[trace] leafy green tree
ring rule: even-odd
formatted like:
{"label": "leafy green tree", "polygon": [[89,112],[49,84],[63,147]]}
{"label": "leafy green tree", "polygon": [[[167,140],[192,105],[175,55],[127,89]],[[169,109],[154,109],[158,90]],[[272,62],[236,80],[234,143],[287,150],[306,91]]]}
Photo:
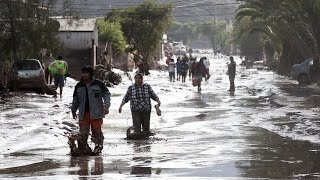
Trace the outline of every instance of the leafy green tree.
{"label": "leafy green tree", "polygon": [[195,40],[199,37],[199,33],[197,31],[197,27],[195,23],[191,23],[191,22],[185,24],[177,22],[174,22],[170,27],[170,28],[167,33],[168,37],[169,37],[174,41],[181,41],[185,44],[187,44],[191,41]]}
{"label": "leafy green tree", "polygon": [[130,7],[124,10],[118,10],[114,11],[107,15],[107,19],[111,21],[119,21],[121,25],[121,28],[128,44],[127,50],[135,55],[136,58],[144,61],[148,61],[152,55],[158,48],[163,35],[168,29],[171,23],[171,19],[172,7],[170,4],[157,4],[154,0],[150,0],[143,3],[139,5],[134,7]]}
{"label": "leafy green tree", "polygon": [[[61,45],[56,37],[59,27],[59,23],[56,21],[50,18],[50,16],[55,15],[53,8],[56,3],[56,0],[19,0],[15,1],[9,0],[2,0],[0,3],[0,51],[1,59],[5,59],[10,60],[24,58],[35,58],[39,57],[41,50],[46,49],[52,51],[58,50]],[[66,11],[70,16],[71,9],[70,11]],[[68,1],[70,0],[63,0]]]}
{"label": "leafy green tree", "polygon": [[226,22],[221,20],[211,20],[213,21],[208,21],[200,23],[190,23],[192,22],[184,23],[179,23],[177,22],[173,23],[168,32],[168,36],[174,41],[180,41],[182,40],[184,44],[187,44],[192,41],[196,40],[203,35],[204,36],[208,38],[211,43],[212,48],[215,49],[219,49],[223,51],[224,51],[230,47],[230,38],[231,34],[228,32],[226,32]]}
{"label": "leafy green tree", "polygon": [[[51,11],[57,0],[2,0],[0,2],[0,58],[0,67],[5,67],[0,69],[0,74],[5,71],[8,72],[8,67],[12,67],[11,63],[19,59],[30,58],[36,58],[40,57],[43,50],[48,50],[54,52],[60,49],[61,45],[57,37],[57,33],[59,28],[59,23],[56,21],[51,19],[50,16],[55,14]],[[18,72],[15,65],[14,73]],[[72,13],[72,9],[65,11],[71,13]],[[63,0],[67,2],[71,0]],[[16,81],[14,83],[14,90]]]}
{"label": "leafy green tree", "polygon": [[240,55],[242,56],[246,56],[247,59],[257,60],[258,59],[262,59],[263,55],[263,49],[261,45],[261,43],[259,43],[260,39],[260,34],[256,32],[257,33],[254,33],[247,38],[244,39],[240,41],[239,40],[238,47],[241,51]]}
{"label": "leafy green tree", "polygon": [[230,33],[228,32],[226,32],[226,27],[227,23],[225,21],[213,20],[211,21],[207,21],[202,23],[198,26],[197,31],[205,36],[210,40],[212,47],[214,50],[219,49],[223,51],[226,51],[230,45]]}
{"label": "leafy green tree", "polygon": [[[36,58],[40,56],[41,52],[45,49],[54,53],[61,50],[61,44],[57,36],[57,33],[59,29],[59,23],[49,17],[57,15],[58,14],[54,10],[55,5],[57,4],[57,0],[19,0],[15,1],[9,0],[2,0],[0,3],[0,53],[1,57],[0,61],[3,60],[10,61],[25,58]],[[69,0],[63,0],[63,7],[64,11],[63,14],[71,18],[69,19],[76,19],[76,13],[73,9],[68,7],[72,2]]]}
{"label": "leafy green tree", "polygon": [[126,48],[127,44],[122,31],[121,30],[121,26],[120,22],[114,21],[116,22],[112,22],[108,20],[102,19],[98,19],[97,22],[99,29],[99,41],[102,42],[112,42],[112,49],[116,51],[114,51],[115,55],[120,55],[124,53]]}
{"label": "leafy green tree", "polygon": [[266,1],[260,0],[239,0],[245,2],[238,8],[236,16],[237,21],[235,31],[235,41],[239,43],[256,33],[260,34],[259,41],[263,50],[265,51],[266,57],[273,57],[272,53],[279,55],[279,61],[278,72],[282,74],[289,74],[291,65],[309,57],[317,57],[319,50],[319,26],[317,22],[319,18],[319,0],[310,0],[306,1],[300,0],[285,0],[281,1],[275,0]]}

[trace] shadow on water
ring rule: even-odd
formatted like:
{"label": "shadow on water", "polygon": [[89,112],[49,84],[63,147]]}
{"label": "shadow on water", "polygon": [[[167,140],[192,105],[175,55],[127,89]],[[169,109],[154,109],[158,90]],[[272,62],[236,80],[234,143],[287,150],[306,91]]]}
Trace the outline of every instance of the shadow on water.
{"label": "shadow on water", "polygon": [[177,119],[177,125],[181,125],[183,124],[196,122],[205,121],[209,121],[214,120],[225,114],[227,110],[212,110],[210,111],[206,111],[202,112],[197,115],[193,116],[187,116],[180,118]]}
{"label": "shadow on water", "polygon": [[320,146],[315,144],[310,143],[306,141],[298,141],[287,138],[284,138],[278,135],[263,129],[257,130],[255,126],[254,129],[250,130],[256,132],[251,136],[247,137],[248,144],[252,144],[248,151],[243,153],[248,153],[244,156],[249,156],[251,160],[244,160],[236,162],[236,166],[242,171],[243,176],[248,177],[270,178],[281,179],[303,177],[316,178],[320,171],[320,165],[319,163],[320,159],[319,152]]}
{"label": "shadow on water", "polygon": [[18,177],[25,176],[25,177],[34,175],[34,173],[44,172],[44,171],[53,169],[61,167],[60,166],[60,164],[49,160],[45,160],[47,161],[38,162],[21,166],[18,166],[10,168],[0,169],[0,174],[10,174],[11,177]]}
{"label": "shadow on water", "polygon": [[71,170],[70,169],[69,174],[72,175],[86,176],[95,175],[101,175],[104,173],[103,158],[104,157],[99,156],[96,156],[92,157],[71,157],[70,159],[70,163],[69,167],[75,168],[77,169]]}
{"label": "shadow on water", "polygon": [[303,86],[295,84],[283,84],[283,83],[278,85],[282,91],[283,91],[288,94],[292,96],[303,97],[308,97],[314,95],[320,95],[320,93],[318,89],[310,87],[311,86]]}
{"label": "shadow on water", "polygon": [[[131,170],[130,174],[133,175],[134,175],[137,177],[143,177],[147,176],[147,177],[152,175],[152,167],[150,167],[150,165],[152,162],[152,157],[149,157],[145,155],[146,153],[151,152],[151,142],[148,140],[131,140],[133,141],[128,141],[128,143],[132,143],[133,152],[138,155],[136,157],[135,155],[132,159],[133,164],[136,164],[133,166],[131,166]],[[159,175],[161,173],[161,169],[155,169],[155,171],[154,173]],[[145,156],[140,156],[143,155]]]}
{"label": "shadow on water", "polygon": [[199,108],[203,108],[212,106],[213,102],[215,104],[220,104],[218,103],[222,102],[221,97],[220,97],[213,93],[195,93],[195,95],[191,98],[185,101],[179,103],[175,103],[170,106],[175,107],[186,107],[188,108],[192,107]]}

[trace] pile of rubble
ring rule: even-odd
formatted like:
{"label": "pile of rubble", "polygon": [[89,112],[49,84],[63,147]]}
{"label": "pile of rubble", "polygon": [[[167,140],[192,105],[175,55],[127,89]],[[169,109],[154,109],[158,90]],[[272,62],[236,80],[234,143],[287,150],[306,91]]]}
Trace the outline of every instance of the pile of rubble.
{"label": "pile of rubble", "polygon": [[103,65],[99,64],[94,67],[94,76],[98,79],[104,82],[106,86],[111,87],[112,87],[121,83],[122,82],[122,78],[120,74],[114,72],[106,69]]}
{"label": "pile of rubble", "polygon": [[5,104],[7,102],[6,98],[9,97],[9,89],[4,86],[0,85],[0,104]]}

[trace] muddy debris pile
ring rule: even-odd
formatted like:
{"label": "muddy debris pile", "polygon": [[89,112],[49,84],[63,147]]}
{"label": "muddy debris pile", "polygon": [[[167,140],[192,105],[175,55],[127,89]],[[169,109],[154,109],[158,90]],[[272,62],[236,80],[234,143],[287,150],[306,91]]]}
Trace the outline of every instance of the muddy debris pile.
{"label": "muddy debris pile", "polygon": [[112,87],[121,83],[122,82],[122,78],[120,74],[114,72],[106,69],[103,65],[99,64],[94,67],[94,76],[98,79],[104,82],[107,87]]}
{"label": "muddy debris pile", "polygon": [[0,85],[0,104],[5,104],[5,103],[9,101],[5,98],[8,98],[10,96],[9,91],[9,89],[4,86]]}

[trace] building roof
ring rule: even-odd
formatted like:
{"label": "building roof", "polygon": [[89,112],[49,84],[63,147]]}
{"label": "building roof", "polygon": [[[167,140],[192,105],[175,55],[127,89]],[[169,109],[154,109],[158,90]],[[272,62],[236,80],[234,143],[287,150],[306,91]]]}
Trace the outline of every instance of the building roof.
{"label": "building roof", "polygon": [[60,27],[59,30],[60,32],[67,31],[73,31],[86,32],[90,32],[94,31],[94,29],[96,25],[96,20],[95,18],[87,19],[82,19],[76,20],[72,19],[60,18],[53,18],[56,20],[60,23]]}

